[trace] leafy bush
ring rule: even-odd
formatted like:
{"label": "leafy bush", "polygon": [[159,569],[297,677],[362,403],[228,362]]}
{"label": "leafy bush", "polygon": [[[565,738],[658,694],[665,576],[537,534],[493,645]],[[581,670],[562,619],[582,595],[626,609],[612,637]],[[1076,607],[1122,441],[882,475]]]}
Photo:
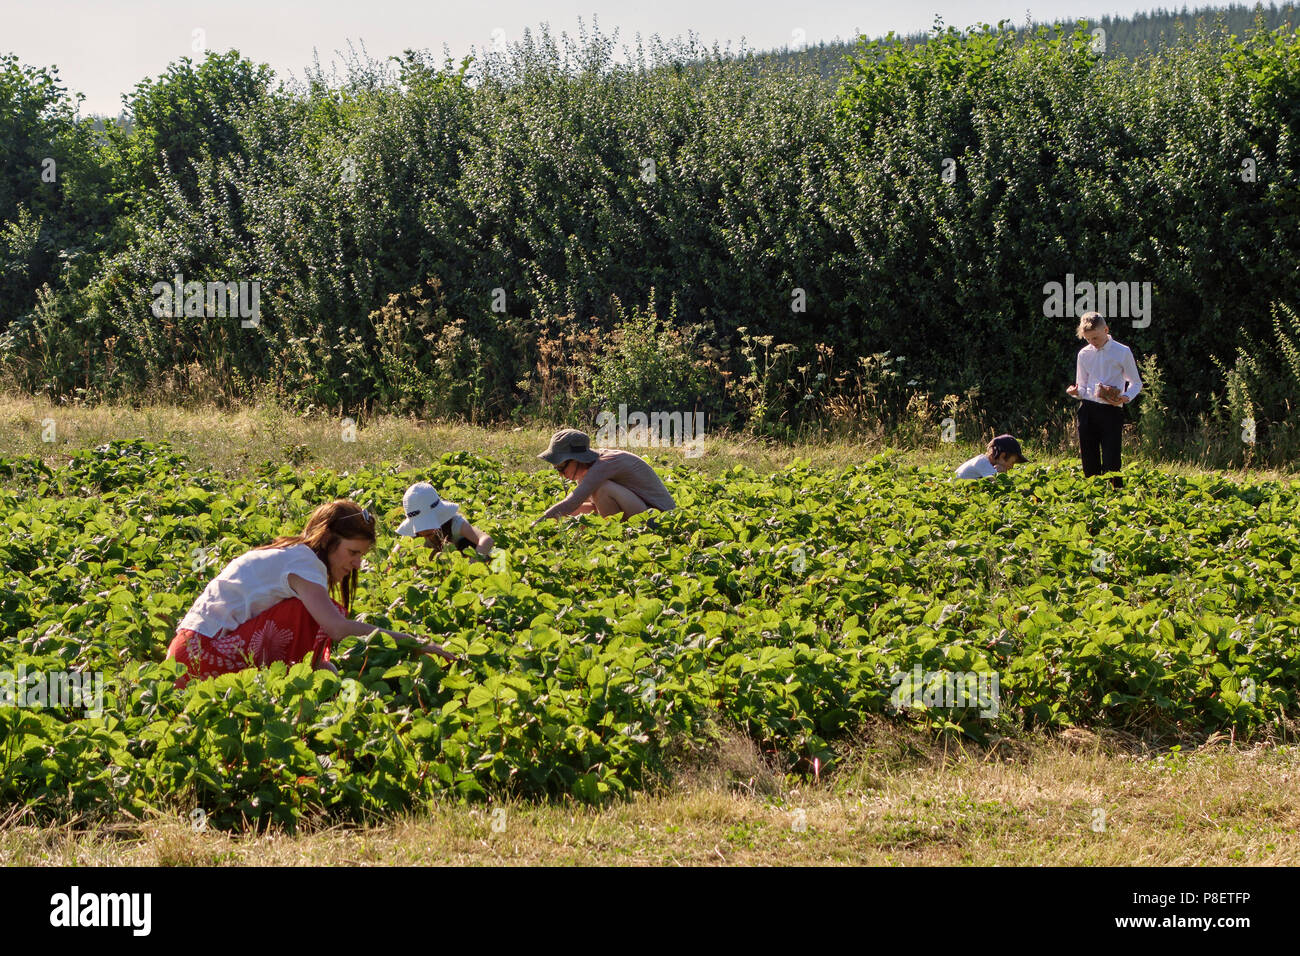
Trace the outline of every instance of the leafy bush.
{"label": "leafy bush", "polygon": [[1138,432],[1144,452],[1150,457],[1157,459],[1171,450],[1171,439],[1175,431],[1174,412],[1167,406],[1164,376],[1156,355],[1152,354],[1139,361],[1138,368],[1143,385],[1138,412]]}
{"label": "leafy bush", "polygon": [[679,326],[675,303],[662,321],[657,314],[653,289],[646,310],[635,308],[626,316],[617,298],[614,304],[615,326],[609,334],[606,349],[595,358],[589,394],[592,405],[598,411],[609,411],[616,415],[620,404],[643,409],[694,411],[713,404],[718,378],[706,357],[702,326],[684,329]]}
{"label": "leafy bush", "polygon": [[[122,210],[110,153],[105,149],[90,120],[78,116],[78,97],[68,94],[55,69],[24,67],[14,55],[3,55],[0,62],[0,147],[6,159],[0,171],[0,335],[6,334],[15,322],[28,321],[39,300],[59,299],[67,286],[74,295],[82,293],[94,269],[83,268],[85,259],[96,259],[107,246],[124,238],[115,231],[115,220]],[[22,358],[22,352],[1,346],[0,364],[11,356]],[[69,381],[56,383],[56,391],[71,388]],[[66,275],[70,267],[82,267]]]}
{"label": "leafy bush", "polygon": [[391,295],[388,304],[370,315],[379,348],[380,381],[375,403],[379,407],[430,414],[446,418],[464,417],[473,422],[495,419],[515,401],[520,358],[531,346],[519,322],[507,316],[480,319],[471,324],[462,319],[450,320],[439,280],[431,277],[423,288],[416,286],[403,296]]}
{"label": "leafy bush", "polygon": [[[1238,342],[1268,337],[1270,303],[1300,301],[1296,235],[1300,32],[1198,32],[1152,56],[1123,59],[1093,50],[1089,33],[936,28],[925,44],[862,43],[838,86],[809,62],[797,70],[761,69],[753,56],[655,38],[618,63],[610,37],[531,34],[506,52],[457,63],[414,51],[389,62],[354,58],[340,81],[311,70],[302,84],[273,86],[269,71],[232,51],[176,64],[134,90],[129,126],[92,139],[52,75],[6,63],[3,74],[27,126],[0,126],[25,163],[0,186],[1,290],[18,325],[0,355],[11,382],[63,397],[218,384],[234,399],[268,388],[295,402],[345,413],[377,406],[473,420],[518,418],[624,395],[640,406],[697,389],[686,362],[671,385],[650,375],[652,353],[605,352],[600,339],[626,317],[652,315],[657,294],[688,343],[696,325],[731,384],[710,386],[716,417],[772,434],[827,424],[826,412],[862,404],[859,359],[886,353],[907,358],[906,387],[878,389],[866,425],[919,420],[957,394],[968,421],[1026,433],[1055,419],[1075,348],[1074,317],[1047,315],[1045,285],[1065,280],[1151,283],[1149,322],[1112,314],[1112,330],[1140,356],[1160,355],[1165,403],[1189,424],[1212,414],[1229,365]],[[187,281],[259,281],[262,319],[255,329],[212,316],[153,316],[151,287],[180,274]],[[77,162],[57,205],[29,177],[44,145],[24,138],[32,128],[66,140]],[[54,268],[83,221],[92,240],[86,269]],[[431,300],[439,334],[399,328],[401,313]],[[570,371],[551,365],[561,344],[585,364]],[[88,343],[68,373],[67,339]],[[1284,448],[1260,445],[1260,456],[1283,460]]]}

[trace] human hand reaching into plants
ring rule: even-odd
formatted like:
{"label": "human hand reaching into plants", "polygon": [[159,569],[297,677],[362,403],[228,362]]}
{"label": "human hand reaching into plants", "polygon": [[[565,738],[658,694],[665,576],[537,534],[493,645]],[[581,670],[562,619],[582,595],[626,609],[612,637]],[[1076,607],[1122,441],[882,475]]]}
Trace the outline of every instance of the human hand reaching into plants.
{"label": "human hand reaching into plants", "polygon": [[439,644],[427,642],[413,635],[400,632],[384,631],[396,639],[399,647],[405,646],[426,653],[434,654],[450,662],[457,662],[464,659],[449,652]]}
{"label": "human hand reaching into plants", "polygon": [[434,643],[421,644],[421,650],[425,652],[434,654],[450,662],[458,662],[463,660],[460,657],[447,651],[439,645]]}

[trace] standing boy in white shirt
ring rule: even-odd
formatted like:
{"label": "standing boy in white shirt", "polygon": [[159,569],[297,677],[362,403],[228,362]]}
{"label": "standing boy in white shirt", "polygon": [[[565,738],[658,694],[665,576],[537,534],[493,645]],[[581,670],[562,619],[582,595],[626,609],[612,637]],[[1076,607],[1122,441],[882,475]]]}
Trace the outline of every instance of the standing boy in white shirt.
{"label": "standing boy in white shirt", "polygon": [[[1089,476],[1120,471],[1123,426],[1125,419],[1124,406],[1140,392],[1142,384],[1131,350],[1110,337],[1107,322],[1097,311],[1082,315],[1077,331],[1078,337],[1088,342],[1077,354],[1075,383],[1067,388],[1067,394],[1081,400],[1077,415],[1077,429],[1084,474]],[[1111,479],[1114,488],[1122,488],[1122,479],[1117,476]]]}

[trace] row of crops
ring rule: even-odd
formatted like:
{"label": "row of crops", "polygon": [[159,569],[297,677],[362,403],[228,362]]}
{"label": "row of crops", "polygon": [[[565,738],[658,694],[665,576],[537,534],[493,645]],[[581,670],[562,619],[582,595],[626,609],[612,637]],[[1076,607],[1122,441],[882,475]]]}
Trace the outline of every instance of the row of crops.
{"label": "row of crops", "polygon": [[[1032,466],[997,479],[955,483],[945,469],[905,467],[885,456],[842,471],[796,464],[767,477],[737,468],[710,477],[683,460],[660,466],[680,510],[624,523],[591,517],[529,526],[563,488],[554,473],[507,473],[493,462],[458,452],[418,472],[379,467],[346,474],[271,466],[235,479],[189,467],[165,446],[132,440],[81,453],[54,469],[34,457],[0,458],[0,675],[76,672],[103,675],[102,707],[0,705],[0,798],[53,818],[193,807],[218,825],[393,813],[438,797],[563,796],[598,802],[654,785],[726,724],[744,730],[787,772],[825,772],[864,715],[888,713],[982,740],[1035,727],[1104,726],[1163,738],[1232,728],[1240,737],[1277,732],[1294,712],[1300,681],[1297,508],[1300,484],[1131,472],[1120,495],[1071,471]],[[429,552],[382,529],[354,608],[371,622],[443,640],[468,660],[448,666],[377,636],[345,640],[335,656],[341,676],[281,665],[173,688],[177,667],[162,660],[177,620],[224,562],[280,533],[295,533],[316,503],[347,495],[395,519],[407,484],[427,478],[496,538],[501,552],[489,562]],[[996,676],[997,707],[924,697],[912,673]],[[897,691],[915,691],[899,712]]]}

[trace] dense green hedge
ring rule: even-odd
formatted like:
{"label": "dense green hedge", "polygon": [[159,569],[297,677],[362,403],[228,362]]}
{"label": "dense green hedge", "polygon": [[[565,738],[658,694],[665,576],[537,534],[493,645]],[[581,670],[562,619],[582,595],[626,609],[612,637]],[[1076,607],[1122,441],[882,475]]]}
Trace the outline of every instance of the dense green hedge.
{"label": "dense green hedge", "polygon": [[[965,413],[999,427],[1030,427],[1058,413],[1073,369],[1073,319],[1044,317],[1044,284],[1055,281],[1151,282],[1152,318],[1145,329],[1115,318],[1111,329],[1141,357],[1158,355],[1167,409],[1189,417],[1212,410],[1224,376],[1211,357],[1230,363],[1242,342],[1273,342],[1272,302],[1299,302],[1296,129],[1300,114],[1300,32],[1253,35],[1243,41],[1206,31],[1158,56],[1127,61],[1092,52],[1088,33],[1019,35],[1007,28],[938,32],[922,46],[863,44],[851,75],[836,88],[811,70],[752,70],[752,63],[680,42],[654,45],[625,66],[600,34],[561,48],[546,32],[484,62],[441,63],[414,52],[394,64],[354,63],[343,82],[274,87],[269,73],[232,53],[177,64],[129,98],[137,125],[96,149],[104,186],[84,202],[123,212],[101,230],[96,274],[67,270],[38,309],[33,291],[4,294],[0,359],[11,383],[30,390],[127,394],[152,385],[197,389],[202,379],[226,395],[250,394],[266,383],[304,403],[350,412],[376,407],[499,420],[540,404],[538,366],[575,336],[609,332],[619,301],[634,311],[652,298],[720,350],[697,361],[755,385],[762,372],[743,355],[765,336],[795,345],[756,387],[697,396],[699,403],[746,417],[787,421],[826,413],[833,390],[864,389],[859,358],[886,351],[905,357],[907,373],[870,408],[883,419],[900,416],[915,394],[961,396]],[[213,317],[154,317],[152,285],[180,274],[188,281],[260,281],[260,327]],[[33,200],[5,185],[0,219],[30,215]],[[590,340],[574,365],[599,357],[603,340]],[[1242,158],[1253,159],[1255,182],[1242,181]],[[68,124],[55,103],[44,121]]]}

